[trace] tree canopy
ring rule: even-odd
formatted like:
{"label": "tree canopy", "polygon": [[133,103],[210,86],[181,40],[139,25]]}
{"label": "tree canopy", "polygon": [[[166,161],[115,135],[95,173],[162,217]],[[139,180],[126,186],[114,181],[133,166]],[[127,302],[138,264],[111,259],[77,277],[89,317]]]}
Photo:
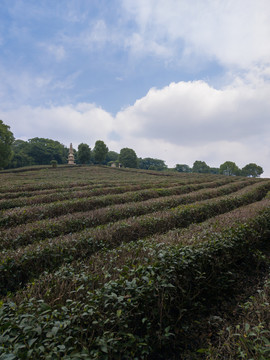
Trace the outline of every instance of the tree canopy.
{"label": "tree canopy", "polygon": [[182,164],[176,164],[174,169],[179,172],[189,173],[193,170],[188,166],[190,165]]}
{"label": "tree canopy", "polygon": [[[68,148],[59,142],[51,139],[35,137],[26,141],[19,139],[15,140],[9,126],[4,124],[0,119],[0,168],[13,168],[32,165],[47,165],[55,161],[59,164],[66,164],[68,156]],[[110,151],[106,145],[102,140],[96,140],[93,152],[88,145],[83,143],[79,144],[77,152],[74,148],[74,155],[76,163],[84,164],[91,163],[95,163],[111,165],[113,163],[121,163],[124,167],[133,168],[138,168],[148,170],[166,170],[167,166],[164,160],[149,157],[145,158],[137,158],[136,152],[130,148],[122,148],[119,155],[116,151]],[[259,177],[263,172],[263,168],[255,163],[250,163],[246,165],[240,170],[238,166],[232,161],[226,161],[217,168],[208,166],[204,161],[195,160],[192,169],[186,164],[176,164],[172,170],[185,173],[203,173],[220,174],[234,176]]]}
{"label": "tree canopy", "polygon": [[30,156],[28,155],[29,149],[29,144],[27,141],[19,140],[21,139],[17,139],[13,142],[12,147],[13,155],[11,161],[9,165],[10,168],[14,168],[32,165],[34,163],[34,159]]}
{"label": "tree canopy", "polygon": [[105,143],[101,140],[97,140],[95,144],[95,146],[93,150],[94,156],[94,161],[100,164],[104,162],[106,158],[106,156],[108,152],[108,148]]}
{"label": "tree canopy", "polygon": [[64,145],[57,141],[51,139],[34,137],[36,138],[29,139],[28,142],[29,145],[27,149],[27,155],[34,159],[34,164],[39,165],[43,165],[50,164],[50,160],[56,160],[58,164],[62,164],[67,162],[68,149]]}
{"label": "tree canopy", "polygon": [[78,162],[81,164],[86,164],[90,162],[91,158],[91,150],[89,146],[86,144],[82,143],[78,145],[78,149],[77,156]]}
{"label": "tree canopy", "polygon": [[192,172],[195,173],[208,173],[210,172],[210,168],[204,161],[200,161],[196,160],[193,165]]}
{"label": "tree canopy", "polygon": [[119,154],[117,152],[113,151],[108,151],[107,155],[106,156],[106,161],[107,165],[108,163],[117,161],[119,158]]}
{"label": "tree canopy", "polygon": [[263,173],[263,169],[262,167],[257,165],[254,163],[250,163],[246,165],[246,166],[242,168],[241,173],[242,176],[253,177],[258,177]]}
{"label": "tree canopy", "polygon": [[2,120],[0,120],[0,168],[2,168],[6,167],[9,163],[12,156],[12,144],[14,140],[14,138],[13,134],[10,130],[9,126],[4,124]]}
{"label": "tree canopy", "polygon": [[240,170],[236,164],[234,162],[230,161],[227,161],[220,165],[220,174],[232,176],[233,175],[235,176],[240,175]]}
{"label": "tree canopy", "polygon": [[159,171],[167,169],[167,166],[163,160],[153,158],[147,157],[149,158],[139,158],[139,168],[142,169],[151,170],[155,170]]}
{"label": "tree canopy", "polygon": [[122,148],[120,152],[119,159],[120,163],[125,167],[132,168],[137,168],[138,166],[138,161],[137,156],[134,150],[129,148]]}

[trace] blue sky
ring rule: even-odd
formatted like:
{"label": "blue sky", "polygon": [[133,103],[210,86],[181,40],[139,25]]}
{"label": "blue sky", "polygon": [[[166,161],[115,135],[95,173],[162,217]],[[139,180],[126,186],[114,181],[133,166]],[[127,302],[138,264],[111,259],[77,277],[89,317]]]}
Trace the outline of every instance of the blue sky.
{"label": "blue sky", "polygon": [[0,118],[9,125],[16,138],[27,139],[37,136],[55,139],[67,145],[71,142],[76,146],[83,141],[93,147],[97,139],[103,139],[111,150],[119,151],[123,147],[132,147],[139,156],[161,158],[170,166],[180,163],[192,165],[195,160],[204,160],[211,166],[218,166],[226,160],[234,161],[241,167],[252,161],[264,167],[264,176],[270,176],[269,156],[270,112],[269,96],[270,92],[270,4],[268,0],[193,0],[73,0],[42,1],[30,0],[1,0],[0,9]]}
{"label": "blue sky", "polygon": [[[15,83],[7,95],[7,104],[13,96],[11,106],[28,103],[34,106],[52,104],[56,105],[69,103],[88,102],[94,103],[115,114],[123,107],[134,103],[137,99],[143,97],[151,87],[161,88],[172,82],[184,81],[201,79],[205,77],[210,80],[221,74],[223,70],[222,66],[214,61],[207,62],[193,66],[179,63],[178,57],[184,49],[183,39],[178,40],[176,45],[177,49],[175,55],[159,54],[155,50],[147,52],[145,48],[137,52],[135,47],[141,48],[136,42],[134,34],[138,34],[140,29],[134,18],[121,7],[121,2],[113,0],[107,1],[94,0],[78,1],[25,1],[5,0],[1,10],[2,67],[14,76],[21,78],[25,77],[25,81],[40,89],[40,91],[25,93],[18,97],[18,90]],[[166,39],[161,39],[161,46],[166,47]]]}

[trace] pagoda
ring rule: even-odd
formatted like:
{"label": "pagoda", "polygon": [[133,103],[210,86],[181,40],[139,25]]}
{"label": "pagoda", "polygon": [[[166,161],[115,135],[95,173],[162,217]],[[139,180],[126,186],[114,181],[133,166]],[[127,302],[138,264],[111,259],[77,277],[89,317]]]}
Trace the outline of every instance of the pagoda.
{"label": "pagoda", "polygon": [[74,151],[72,146],[72,142],[70,145],[68,159],[68,164],[71,165],[75,165],[74,158]]}

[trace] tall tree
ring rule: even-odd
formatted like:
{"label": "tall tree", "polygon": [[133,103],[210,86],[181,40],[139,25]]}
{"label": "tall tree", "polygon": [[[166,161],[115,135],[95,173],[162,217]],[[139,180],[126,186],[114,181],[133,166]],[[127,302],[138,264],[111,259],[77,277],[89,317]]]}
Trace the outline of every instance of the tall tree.
{"label": "tall tree", "polygon": [[136,168],[138,167],[138,163],[137,156],[134,150],[129,148],[122,148],[120,152],[119,159],[120,163],[125,167],[132,168]]}
{"label": "tall tree", "polygon": [[97,140],[95,144],[95,146],[93,150],[94,156],[94,158],[95,162],[100,163],[100,164],[104,162],[106,158],[106,156],[108,152],[108,148],[104,142],[100,140]]}
{"label": "tall tree", "polygon": [[78,147],[77,157],[80,164],[86,164],[90,162],[91,156],[91,150],[89,146],[87,144],[81,143]]}
{"label": "tall tree", "polygon": [[232,176],[234,175],[235,176],[240,175],[240,170],[237,165],[233,162],[229,161],[227,161],[220,165],[220,174]]}
{"label": "tall tree", "polygon": [[58,164],[62,164],[67,162],[68,150],[65,146],[60,143],[60,142],[45,138],[41,138],[36,137],[27,141],[29,142],[28,155],[34,159],[34,164],[40,165],[49,164],[51,160],[56,160]]}
{"label": "tall tree", "polygon": [[210,172],[210,168],[204,161],[200,161],[196,160],[193,165],[192,172],[195,173],[208,173]]}
{"label": "tall tree", "polygon": [[249,177],[258,177],[263,173],[263,169],[262,167],[257,165],[254,163],[250,163],[243,167],[241,171],[241,175]]}
{"label": "tall tree", "polygon": [[9,126],[4,124],[2,120],[0,120],[0,168],[4,168],[4,167],[8,166],[12,156],[12,144],[14,140],[14,138],[13,134],[10,130]]}

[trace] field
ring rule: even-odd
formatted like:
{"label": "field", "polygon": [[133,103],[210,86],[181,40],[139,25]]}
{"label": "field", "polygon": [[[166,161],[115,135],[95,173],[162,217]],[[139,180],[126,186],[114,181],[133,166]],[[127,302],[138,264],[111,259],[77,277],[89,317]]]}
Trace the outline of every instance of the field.
{"label": "field", "polygon": [[90,166],[86,167],[40,168],[0,173],[0,294],[0,360],[27,359],[218,359],[270,359],[270,317],[269,313],[270,287],[269,261],[270,255],[269,237],[270,231],[270,180],[205,174],[185,174]]}

